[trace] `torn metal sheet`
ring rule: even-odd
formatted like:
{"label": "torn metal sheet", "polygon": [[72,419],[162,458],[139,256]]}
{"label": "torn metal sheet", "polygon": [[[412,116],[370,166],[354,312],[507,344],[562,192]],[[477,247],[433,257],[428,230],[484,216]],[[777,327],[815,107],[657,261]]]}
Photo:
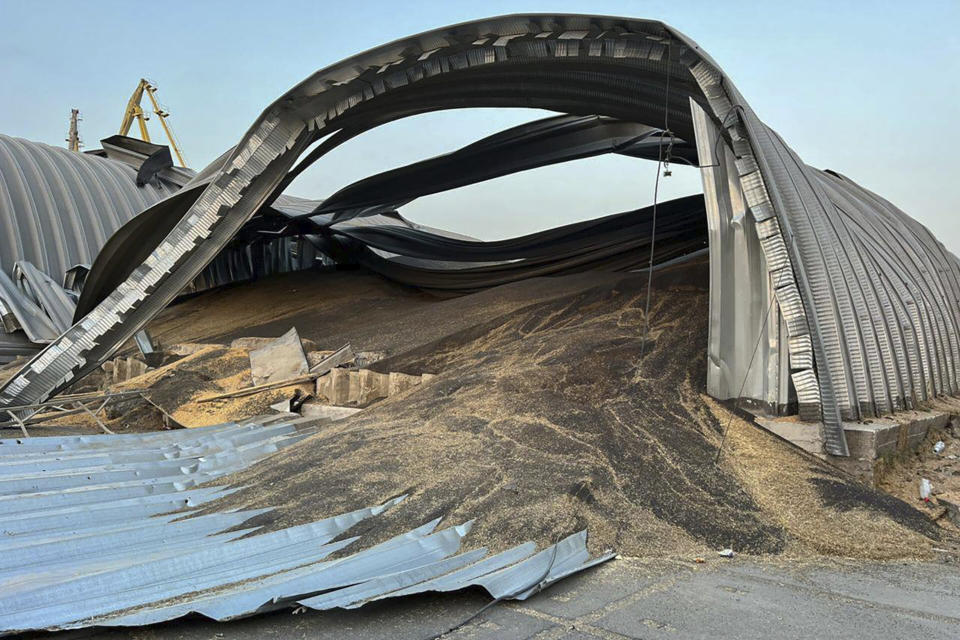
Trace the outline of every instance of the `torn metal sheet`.
{"label": "torn metal sheet", "polygon": [[0,556],[0,633],[151,624],[196,612],[219,621],[301,604],[314,608],[355,607],[367,601],[422,591],[449,591],[479,584],[497,598],[523,598],[562,577],[611,558],[610,554],[590,559],[584,531],[538,553],[531,542],[489,557],[486,548],[460,552],[473,523],[438,529],[439,518],[377,545],[366,546],[362,537],[343,537],[356,525],[404,502],[405,496],[298,526],[262,533],[251,519],[270,509],[217,512],[213,501],[235,489],[227,486],[196,486],[256,463],[271,452],[294,443],[315,430],[310,421],[252,421],[161,433],[0,440],[0,538],[5,552]]}
{"label": "torn metal sheet", "polygon": [[32,343],[48,343],[56,339],[59,333],[52,321],[38,304],[22,291],[4,272],[0,271],[0,304],[3,310],[3,328],[6,333],[13,333],[21,329]]}
{"label": "torn metal sheet", "polygon": [[[168,152],[165,147],[118,135],[101,141],[104,149],[83,153],[2,135],[0,139],[0,274],[15,285],[0,281],[0,318],[4,330],[0,335],[0,365],[20,355],[31,355],[72,326],[77,298],[90,265],[105,247],[108,238],[143,211],[173,195],[193,178],[195,172],[160,161]],[[318,260],[312,244],[288,237],[267,237],[223,251],[181,291],[190,293],[237,281],[311,267]],[[31,349],[22,346],[21,330],[33,345]]]}
{"label": "torn metal sheet", "polygon": [[298,330],[294,327],[282,336],[274,340],[261,348],[250,351],[249,355],[252,380],[254,386],[296,378],[309,373],[309,367]]}
{"label": "torn metal sheet", "polygon": [[27,261],[18,261],[14,266],[13,277],[20,289],[34,301],[50,320],[58,334],[68,329],[71,325],[76,306],[76,300],[74,296],[46,274],[42,272],[31,263]]}

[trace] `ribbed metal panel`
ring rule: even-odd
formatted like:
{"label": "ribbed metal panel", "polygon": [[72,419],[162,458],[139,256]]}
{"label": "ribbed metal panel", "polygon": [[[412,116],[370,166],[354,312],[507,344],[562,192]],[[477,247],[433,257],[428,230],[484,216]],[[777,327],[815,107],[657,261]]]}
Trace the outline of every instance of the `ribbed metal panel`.
{"label": "ribbed metal panel", "polygon": [[91,263],[110,235],[137,214],[177,190],[176,186],[167,184],[135,186],[136,170],[124,163],[0,134],[0,270],[11,275],[16,261],[28,261],[59,283],[67,270],[78,264]]}
{"label": "ribbed metal panel", "polygon": [[[245,423],[145,434],[35,438],[0,440],[0,538],[5,552],[0,556],[0,635],[30,630],[141,625],[175,618],[194,612],[220,620],[301,604],[312,609],[355,608],[369,601],[427,591],[449,591],[477,585],[499,598],[523,599],[554,581],[613,557],[610,553],[591,559],[586,547],[586,532],[576,533],[537,553],[532,541],[491,556],[484,548],[458,553],[472,523],[438,529],[439,518],[375,546],[365,546],[361,537],[341,538],[353,526],[403,502],[406,496],[302,525],[264,533],[246,522],[270,509],[217,512],[208,503],[235,490],[225,486],[197,486],[243,469],[313,433],[310,423],[254,420]],[[354,552],[329,561],[330,554],[345,549]]]}

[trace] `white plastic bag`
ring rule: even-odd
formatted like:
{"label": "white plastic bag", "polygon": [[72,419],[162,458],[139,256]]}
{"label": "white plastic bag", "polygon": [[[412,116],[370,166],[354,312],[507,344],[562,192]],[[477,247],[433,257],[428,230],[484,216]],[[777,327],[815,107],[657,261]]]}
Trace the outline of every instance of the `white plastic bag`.
{"label": "white plastic bag", "polygon": [[924,502],[929,502],[932,489],[932,485],[929,480],[925,478],[921,478],[919,485],[919,489],[920,497]]}

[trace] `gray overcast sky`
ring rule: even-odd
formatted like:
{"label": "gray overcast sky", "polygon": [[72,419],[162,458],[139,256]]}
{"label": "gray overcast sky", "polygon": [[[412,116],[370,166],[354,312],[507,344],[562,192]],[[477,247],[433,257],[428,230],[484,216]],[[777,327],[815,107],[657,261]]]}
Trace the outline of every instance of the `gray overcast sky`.
{"label": "gray overcast sky", "polygon": [[[960,178],[957,166],[960,132],[957,121],[960,92],[960,1],[912,3],[872,2],[772,2],[488,1],[483,3],[394,1],[159,2],[155,3],[0,0],[0,132],[62,146],[70,107],[82,110],[81,133],[88,149],[117,130],[127,98],[142,75],[155,81],[189,163],[198,170],[235,143],[265,106],[316,69],[386,41],[450,23],[492,15],[523,12],[585,12],[661,19],[696,40],[721,64],[762,119],[775,128],[808,164],[840,171],[887,198],[933,229],[952,252],[960,254]],[[638,160],[608,157],[534,171],[420,200],[403,211],[414,220],[489,239],[509,236],[650,204],[655,166]],[[542,114],[523,110],[470,110],[414,117],[367,133],[319,162],[289,189],[295,196],[324,197],[349,182],[381,170],[441,153]],[[662,188],[664,199],[701,190],[697,171],[678,169]]]}

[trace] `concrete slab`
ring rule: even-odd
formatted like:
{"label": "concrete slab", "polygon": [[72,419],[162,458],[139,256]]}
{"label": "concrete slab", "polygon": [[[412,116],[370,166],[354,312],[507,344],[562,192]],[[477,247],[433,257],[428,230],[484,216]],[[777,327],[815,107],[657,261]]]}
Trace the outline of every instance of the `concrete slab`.
{"label": "concrete slab", "polygon": [[946,428],[950,423],[953,414],[949,410],[952,405],[940,403],[938,410],[924,411],[905,411],[886,417],[865,420],[861,422],[844,422],[843,427],[850,453],[847,457],[826,455],[823,450],[822,427],[820,423],[801,422],[795,416],[774,418],[757,415],[756,422],[762,427],[811,453],[827,460],[836,466],[868,483],[874,483],[888,460],[900,454],[915,450],[925,439],[930,430]]}
{"label": "concrete slab", "polygon": [[[870,638],[883,637],[941,639],[955,638],[960,629],[960,617],[931,615],[902,606],[886,606],[871,599],[866,600],[816,586],[800,587],[772,576],[768,579],[738,575],[719,570],[692,574],[665,591],[656,592],[597,620],[595,626],[632,638],[754,638],[758,640],[774,637],[784,639],[831,638]],[[837,577],[841,583],[858,580],[860,575]]]}
{"label": "concrete slab", "polygon": [[814,455],[823,456],[823,443],[821,424],[817,423],[802,422],[794,418],[773,418],[757,416],[756,422],[769,431],[793,443]]}
{"label": "concrete slab", "polygon": [[[573,577],[524,602],[499,603],[447,637],[459,640],[515,639],[562,640],[645,638],[717,638],[806,640],[810,638],[937,640],[960,638],[960,574],[950,565],[915,563],[771,563],[742,557],[687,567],[678,562],[621,559]],[[95,636],[107,640],[207,640],[211,638],[254,639],[383,640],[427,640],[468,618],[491,601],[478,590],[445,594],[430,594],[373,603],[356,610],[302,613],[296,616],[287,611],[226,623],[190,618],[140,629],[105,630]]]}

